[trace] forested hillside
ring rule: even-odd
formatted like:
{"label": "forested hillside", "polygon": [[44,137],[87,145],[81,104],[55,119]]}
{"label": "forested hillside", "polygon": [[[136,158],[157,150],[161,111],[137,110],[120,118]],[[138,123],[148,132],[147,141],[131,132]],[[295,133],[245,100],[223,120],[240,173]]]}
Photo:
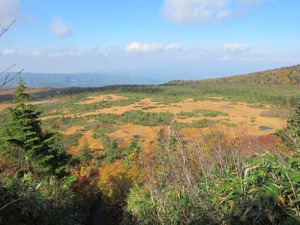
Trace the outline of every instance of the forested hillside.
{"label": "forested hillside", "polygon": [[182,84],[203,82],[226,83],[241,83],[250,84],[263,85],[272,86],[285,85],[294,86],[298,87],[300,83],[300,65],[295,65],[295,66],[279,68],[280,69],[275,69],[257,72],[252,73],[244,75],[233,76],[221,78],[211,79],[200,81],[172,81],[167,84]]}

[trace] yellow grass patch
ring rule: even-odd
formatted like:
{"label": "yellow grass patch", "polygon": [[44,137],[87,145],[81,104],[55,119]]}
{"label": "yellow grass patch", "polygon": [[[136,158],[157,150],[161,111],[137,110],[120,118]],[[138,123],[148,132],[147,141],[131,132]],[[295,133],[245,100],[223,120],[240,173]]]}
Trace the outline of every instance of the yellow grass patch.
{"label": "yellow grass patch", "polygon": [[98,114],[117,114],[119,115],[124,113],[128,111],[137,110],[149,111],[148,110],[144,108],[149,107],[158,107],[159,104],[155,102],[152,102],[150,98],[146,98],[148,99],[141,99],[140,101],[130,105],[122,106],[118,106],[107,108],[101,109],[94,112],[92,112],[81,114],[81,116],[86,116]]}
{"label": "yellow grass patch", "polygon": [[88,130],[90,131],[83,132],[83,135],[79,141],[79,146],[80,146],[84,143],[85,139],[89,145],[90,146],[92,150],[101,149],[103,149],[103,144],[102,146],[101,139],[99,138],[95,138],[93,137],[94,133],[94,131],[92,130]]}
{"label": "yellow grass patch", "polygon": [[97,102],[106,101],[113,101],[125,99],[125,97],[119,95],[113,94],[108,94],[110,95],[93,96],[88,97],[87,100],[82,101],[77,104],[92,104]]}
{"label": "yellow grass patch", "polygon": [[240,135],[245,136],[249,135],[248,130],[246,125],[242,123],[243,124],[239,124],[239,126],[235,127],[229,127],[225,125],[220,124],[216,124],[215,126],[207,128],[183,128],[180,130],[180,134],[186,142],[187,141],[191,141],[196,143],[198,139],[199,140],[203,139],[203,137],[207,134],[215,134],[219,132],[226,133],[226,135],[231,136],[235,136]]}
{"label": "yellow grass patch", "polygon": [[83,126],[73,126],[64,131],[59,131],[61,134],[66,135],[71,135],[77,132],[79,132],[83,134],[83,135],[79,140],[77,146],[73,146],[72,148],[68,150],[68,153],[73,154],[78,154],[78,151],[84,142],[86,140],[92,150],[103,149],[103,146],[101,142],[100,138],[95,138],[93,137],[94,131],[92,130],[82,132],[82,129],[85,127]]}
{"label": "yellow grass patch", "polygon": [[53,99],[51,100],[36,101],[32,101],[28,103],[35,105],[36,104],[46,104],[57,103],[60,101],[57,99]]}
{"label": "yellow grass patch", "polygon": [[[280,118],[270,117],[264,117],[260,115],[266,109],[252,107],[247,103],[240,103],[232,104],[227,101],[195,101],[192,99],[185,99],[184,101],[177,103],[173,103],[168,105],[164,105],[160,103],[154,102],[149,98],[146,99],[141,99],[140,101],[130,105],[107,108],[102,109],[91,112],[80,114],[70,114],[65,116],[81,117],[100,114],[122,114],[128,111],[135,110],[141,110],[147,112],[159,113],[160,112],[170,112],[176,116],[181,112],[190,112],[198,109],[220,111],[228,114],[228,116],[206,117],[202,116],[183,119],[178,118],[177,121],[179,122],[192,123],[193,120],[197,120],[206,118],[207,119],[219,120],[219,123],[230,123],[239,126],[244,123],[248,127],[248,131],[250,135],[264,135],[274,133],[277,129],[281,129],[286,124],[286,120]],[[268,127],[273,129],[265,130],[261,130],[258,126],[263,126]],[[42,119],[46,119],[57,116],[50,116],[49,117],[45,117]]]}
{"label": "yellow grass patch", "polygon": [[[168,130],[167,126],[160,126],[152,127],[130,124],[129,122],[128,124],[122,125],[119,130],[115,131],[111,133],[107,134],[111,140],[115,140],[123,146],[128,144],[132,141],[137,141],[144,149],[148,149],[152,145],[158,143],[158,132],[162,129],[165,135],[168,135]],[[198,140],[202,139],[204,134],[211,133],[214,131],[221,131],[227,134],[232,136],[243,135],[245,136],[249,134],[246,124],[240,124],[240,126],[234,127],[230,127],[218,124],[213,127],[207,128],[183,128],[178,132],[183,141],[189,141],[197,143]],[[139,138],[135,138],[136,135]]]}
{"label": "yellow grass patch", "polygon": [[0,111],[2,111],[9,107],[11,107],[15,104],[9,103],[0,103]]}
{"label": "yellow grass patch", "polygon": [[[86,113],[72,114],[64,114],[64,116],[77,117],[82,117],[94,115],[103,114],[116,114],[120,115],[128,111],[134,110],[138,110],[149,111],[142,108],[149,107],[158,107],[159,103],[152,102],[151,99],[141,99],[141,101],[135,103],[130,105],[123,106],[119,106],[101,109],[94,111]],[[49,116],[41,118],[41,120],[44,120],[57,117],[60,117],[56,115],[54,116]]]}
{"label": "yellow grass patch", "polygon": [[[179,121],[190,122],[194,119],[203,119],[203,118],[219,120],[230,120],[228,121],[236,125],[244,124],[248,127],[248,131],[250,135],[264,135],[274,133],[276,129],[280,129],[286,124],[286,120],[280,118],[270,117],[264,117],[260,114],[266,109],[255,108],[251,107],[246,103],[241,103],[232,105],[227,101],[220,101],[216,102],[210,101],[199,101],[195,102],[187,101],[183,101],[185,102],[174,103],[165,108],[158,108],[146,110],[149,112],[169,112],[174,114],[178,114],[181,112],[190,112],[197,109],[212,110],[217,111],[221,111],[228,114],[230,116],[219,116],[210,118],[206,117],[189,118],[185,120],[178,119]],[[259,126],[264,126],[272,128],[272,130],[260,130]]]}
{"label": "yellow grass patch", "polygon": [[[82,132],[83,136],[79,139],[78,144],[78,145],[73,147],[69,150],[68,151],[69,154],[72,154],[77,155],[80,148],[86,140],[89,145],[92,151],[99,150],[99,149],[103,149],[103,146],[101,142],[100,138],[95,138],[93,137],[94,133],[93,129],[88,131]],[[73,129],[77,128],[81,126],[74,126]],[[76,132],[75,130],[74,134]]]}
{"label": "yellow grass patch", "polygon": [[158,133],[161,129],[166,129],[166,126],[157,126],[153,127],[130,124],[121,125],[120,129],[111,133],[107,134],[111,140],[121,141],[122,145],[124,145],[128,144],[132,141],[137,141],[145,150],[147,146],[148,146],[155,142],[156,144],[158,136],[157,137]]}

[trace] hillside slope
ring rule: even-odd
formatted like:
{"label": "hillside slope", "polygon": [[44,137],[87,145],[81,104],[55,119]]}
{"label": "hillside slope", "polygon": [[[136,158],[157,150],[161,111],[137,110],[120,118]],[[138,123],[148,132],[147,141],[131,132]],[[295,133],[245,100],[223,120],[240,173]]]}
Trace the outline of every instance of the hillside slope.
{"label": "hillside slope", "polygon": [[176,84],[204,82],[225,83],[242,83],[262,85],[273,86],[283,85],[294,86],[298,87],[300,84],[300,63],[298,65],[276,69],[269,70],[251,73],[244,75],[240,75],[221,78],[210,79],[198,81],[172,81],[167,84]]}

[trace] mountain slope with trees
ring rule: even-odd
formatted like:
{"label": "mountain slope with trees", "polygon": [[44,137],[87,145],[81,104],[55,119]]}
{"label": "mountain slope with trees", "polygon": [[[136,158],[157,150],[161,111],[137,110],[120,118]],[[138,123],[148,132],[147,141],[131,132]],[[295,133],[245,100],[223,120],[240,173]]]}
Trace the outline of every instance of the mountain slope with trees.
{"label": "mountain slope with trees", "polygon": [[271,86],[286,85],[299,87],[300,83],[300,65],[294,65],[296,66],[286,67],[276,69],[264,71],[252,73],[246,75],[234,76],[227,78],[220,79],[224,82],[236,82],[254,84]]}
{"label": "mountain slope with trees", "polygon": [[294,66],[286,67],[275,69],[250,73],[245,75],[241,75],[219,78],[202,80],[194,81],[179,81],[181,80],[167,82],[169,84],[183,84],[204,82],[204,83],[208,82],[213,83],[236,83],[253,84],[257,85],[276,86],[285,85],[298,87],[300,84],[300,64]]}

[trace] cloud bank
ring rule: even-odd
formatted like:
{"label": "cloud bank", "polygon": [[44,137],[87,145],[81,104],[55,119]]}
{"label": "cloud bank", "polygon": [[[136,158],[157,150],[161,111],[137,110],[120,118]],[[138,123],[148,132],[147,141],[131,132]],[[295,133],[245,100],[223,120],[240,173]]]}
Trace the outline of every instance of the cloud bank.
{"label": "cloud bank", "polygon": [[251,46],[249,44],[235,43],[233,44],[225,44],[224,46],[224,50],[225,50],[233,52],[244,52],[250,50]]}
{"label": "cloud bank", "polygon": [[246,14],[247,11],[255,5],[269,0],[165,0],[163,6],[162,11],[165,17],[170,21],[178,25],[188,25],[217,23],[220,22],[225,21],[230,18],[242,14]]}
{"label": "cloud bank", "polygon": [[129,44],[125,47],[125,52],[132,53],[148,53],[155,52],[159,51],[163,49],[163,46],[161,44],[155,43],[147,43],[133,42]]}
{"label": "cloud bank", "polygon": [[173,51],[177,51],[182,50],[182,46],[180,44],[172,43],[168,45],[165,47],[165,50]]}
{"label": "cloud bank", "polygon": [[9,25],[13,20],[17,19],[19,8],[19,0],[0,0],[0,29],[4,27]]}
{"label": "cloud bank", "polygon": [[66,22],[61,19],[57,19],[53,21],[51,25],[52,31],[53,34],[58,37],[64,37],[70,35],[72,32],[72,28],[70,24]]}
{"label": "cloud bank", "polygon": [[6,49],[2,51],[2,55],[11,55],[15,54],[15,51],[11,49]]}
{"label": "cloud bank", "polygon": [[182,46],[180,44],[174,43],[169,44],[165,46],[161,45],[163,44],[155,43],[143,43],[137,42],[135,41],[125,46],[125,52],[130,53],[152,53],[162,51],[178,51],[182,50]]}

